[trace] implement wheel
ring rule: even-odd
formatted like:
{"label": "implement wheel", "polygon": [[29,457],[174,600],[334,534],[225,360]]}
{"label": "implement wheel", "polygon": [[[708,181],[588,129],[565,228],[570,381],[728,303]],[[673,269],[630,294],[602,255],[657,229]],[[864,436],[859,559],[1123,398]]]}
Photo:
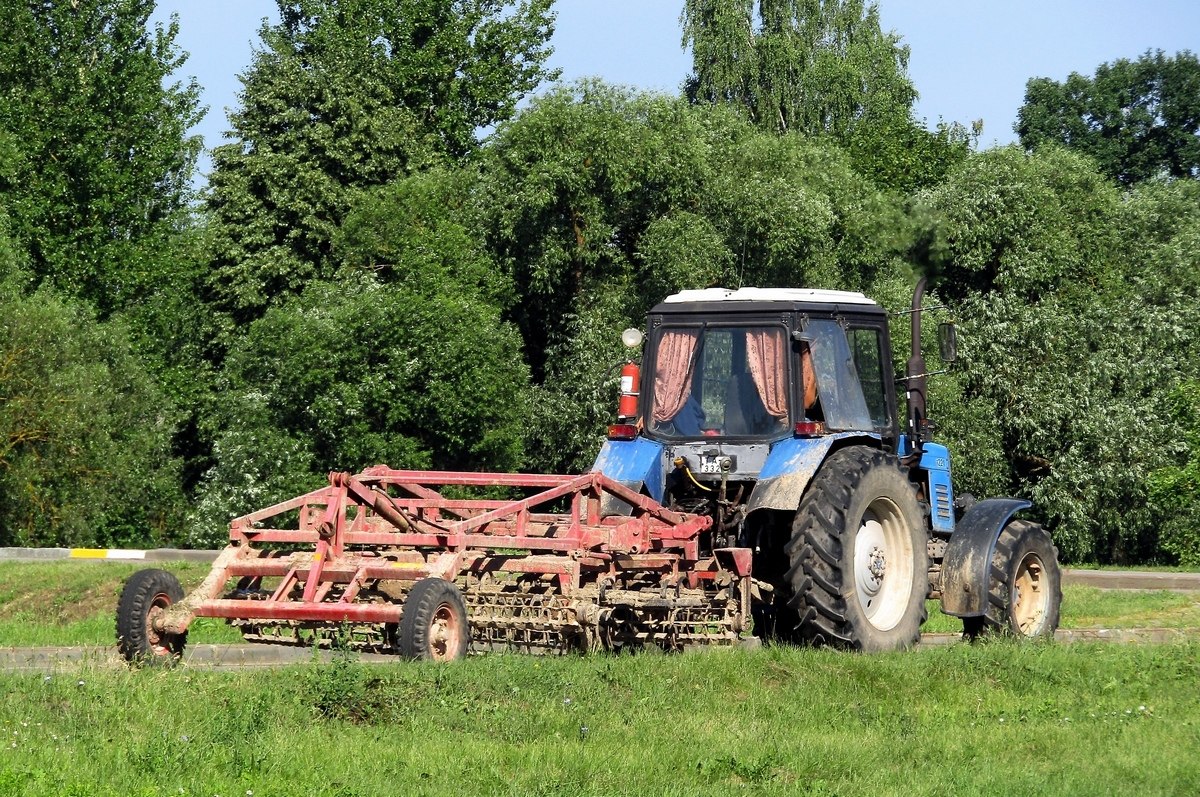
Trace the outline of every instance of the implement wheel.
{"label": "implement wheel", "polygon": [[412,659],[447,662],[457,660],[465,656],[468,648],[469,636],[466,605],[460,592],[455,585],[441,578],[426,578],[416,583],[409,592],[404,604],[403,612],[395,633],[395,645],[402,656]]}
{"label": "implement wheel", "polygon": [[174,574],[158,569],[146,569],[134,573],[126,582],[119,600],[116,619],[117,649],[128,662],[171,666],[181,658],[186,642],[187,634],[161,634],[153,628],[154,619],[170,606],[183,598],[183,590]]}
{"label": "implement wheel", "polygon": [[786,577],[792,591],[789,607],[796,612],[796,634],[801,641],[870,652],[897,650],[913,646],[919,639],[921,625],[926,618],[925,600],[928,583],[927,537],[914,483],[908,480],[895,457],[871,448],[855,446],[831,454],[810,484],[795,517],[791,539],[785,548],[791,566]]}
{"label": "implement wheel", "polygon": [[983,617],[964,618],[964,638],[974,639],[987,634],[998,634],[1027,639],[1052,637],[1059,624],[1061,600],[1061,573],[1057,558],[1057,551],[1048,533],[1038,524],[1020,520],[1013,520],[1005,525],[997,541],[990,568],[987,612]]}

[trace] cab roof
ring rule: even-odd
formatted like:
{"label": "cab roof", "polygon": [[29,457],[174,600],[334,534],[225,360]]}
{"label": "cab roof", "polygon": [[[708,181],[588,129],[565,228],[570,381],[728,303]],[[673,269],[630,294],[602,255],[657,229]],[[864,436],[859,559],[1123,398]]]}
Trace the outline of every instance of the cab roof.
{"label": "cab roof", "polygon": [[770,301],[847,304],[876,304],[860,292],[815,289],[746,287],[737,289],[729,289],[716,287],[697,290],[685,290],[665,298],[664,303],[704,302],[723,301]]}
{"label": "cab roof", "polygon": [[766,288],[748,287],[733,289],[716,287],[697,290],[686,290],[667,296],[651,313],[667,313],[686,312],[692,309],[699,311],[742,311],[778,309],[782,305],[790,309],[818,308],[832,312],[839,310],[872,312],[882,310],[877,303],[860,292],[816,289],[788,288]]}

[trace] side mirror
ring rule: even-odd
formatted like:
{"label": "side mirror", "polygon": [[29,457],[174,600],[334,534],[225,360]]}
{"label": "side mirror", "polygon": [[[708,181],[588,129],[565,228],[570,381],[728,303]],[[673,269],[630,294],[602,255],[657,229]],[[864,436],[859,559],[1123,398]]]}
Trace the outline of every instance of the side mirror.
{"label": "side mirror", "polygon": [[957,347],[957,338],[955,325],[951,322],[944,322],[938,325],[938,341],[940,357],[945,363],[950,364],[956,361]]}

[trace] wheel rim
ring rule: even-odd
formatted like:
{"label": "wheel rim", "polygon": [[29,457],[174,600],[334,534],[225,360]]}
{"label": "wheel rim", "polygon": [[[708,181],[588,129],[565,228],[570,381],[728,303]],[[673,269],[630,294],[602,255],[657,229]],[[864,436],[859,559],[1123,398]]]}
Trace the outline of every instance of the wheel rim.
{"label": "wheel rim", "polygon": [[1015,627],[1023,636],[1035,636],[1041,633],[1047,613],[1050,597],[1045,584],[1045,568],[1041,557],[1030,551],[1020,562],[1013,580],[1011,599],[1012,615]]}
{"label": "wheel rim", "polygon": [[895,627],[905,615],[913,583],[913,544],[902,514],[897,506],[889,499],[879,498],[870,505],[856,534],[854,547],[855,591],[861,608],[870,624],[880,631],[886,631]]}
{"label": "wheel rim", "polygon": [[159,592],[151,599],[146,618],[146,635],[148,654],[158,657],[173,656],[175,652],[172,643],[172,636],[158,631],[154,627],[155,619],[163,613],[173,602],[168,594]]}
{"label": "wheel rim", "polygon": [[460,619],[453,606],[444,603],[439,605],[433,615],[430,625],[428,638],[431,659],[438,661],[450,661],[459,657],[459,639]]}

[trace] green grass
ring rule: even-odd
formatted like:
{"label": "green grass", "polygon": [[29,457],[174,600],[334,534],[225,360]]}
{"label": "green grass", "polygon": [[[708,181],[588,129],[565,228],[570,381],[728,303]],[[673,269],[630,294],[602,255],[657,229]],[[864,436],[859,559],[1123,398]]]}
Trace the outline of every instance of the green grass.
{"label": "green grass", "polygon": [[1084,563],[1063,564],[1064,568],[1087,570],[1122,571],[1145,571],[1171,573],[1193,573],[1200,572],[1200,566],[1194,565],[1167,565],[1149,564],[1127,565]]}
{"label": "green grass", "polygon": [[[0,795],[18,797],[221,795],[225,797],[486,794],[543,795],[971,795],[975,794],[1192,795],[1200,792],[1200,641],[1160,645],[1020,644],[999,640],[872,656],[803,649],[715,650],[692,654],[542,658],[494,655],[440,667],[408,663],[362,665],[346,655],[280,670],[129,669],[97,659],[42,675],[0,674]],[[43,564],[0,563],[0,645],[112,644],[114,608],[122,583],[137,565],[59,562]],[[1065,589],[1064,627],[1200,627],[1200,599],[1192,594]],[[222,624],[202,620],[191,633],[191,642],[237,641],[238,636]],[[209,572],[204,564],[169,565],[187,587]],[[934,609],[926,630],[957,633],[962,625]]]}
{"label": "green grass", "polygon": [[0,675],[0,793],[11,797],[221,795],[610,795],[971,795],[975,794],[1188,795],[1200,793],[1200,650],[1196,643],[1164,645],[1022,645],[1000,642],[870,656],[802,649],[716,650],[693,654],[549,659],[496,655],[448,665],[360,665],[345,658],[272,672],[165,671],[94,667],[51,675]]}
{"label": "green grass", "polygon": [[[1070,585],[1063,588],[1063,600],[1059,627],[1072,629],[1106,628],[1110,629],[1133,628],[1200,628],[1200,593],[1189,593],[1160,590],[1107,590],[1084,586]],[[941,614],[938,601],[927,601],[929,618],[922,630],[931,633],[959,633],[962,629],[961,619]]]}
{"label": "green grass", "polygon": [[[115,608],[124,579],[145,565],[86,561],[61,561],[44,563],[0,562],[0,646],[113,645]],[[1061,628],[1200,628],[1200,594],[1163,591],[1107,590],[1081,586],[1065,586]],[[241,636],[222,621],[200,617],[190,628],[189,644],[241,642]],[[187,590],[195,586],[209,573],[209,565],[201,563],[171,563],[161,566],[173,572]],[[931,633],[960,633],[961,620],[941,614],[936,601],[928,601],[929,619],[923,629]]]}
{"label": "green grass", "polygon": [[[0,562],[0,646],[13,647],[89,645],[115,645],[115,611],[124,580],[135,571],[148,565],[87,561],[60,561],[43,563]],[[195,621],[189,633],[189,643],[228,643],[241,641],[241,635],[220,620],[202,618]],[[175,573],[186,591],[199,584],[211,569],[207,563],[170,563],[158,566]]]}

